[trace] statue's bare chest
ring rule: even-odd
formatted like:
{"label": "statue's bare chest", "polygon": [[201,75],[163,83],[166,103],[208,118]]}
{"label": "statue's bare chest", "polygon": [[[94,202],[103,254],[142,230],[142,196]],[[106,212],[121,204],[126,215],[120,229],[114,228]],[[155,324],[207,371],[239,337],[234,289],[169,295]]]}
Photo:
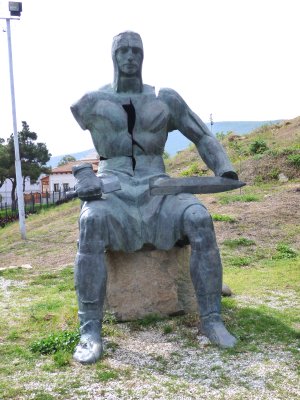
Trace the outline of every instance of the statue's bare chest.
{"label": "statue's bare chest", "polygon": [[101,132],[105,133],[108,130],[117,134],[118,132],[126,130],[127,131],[130,125],[135,133],[136,134],[149,132],[156,133],[166,130],[166,128],[169,116],[167,106],[161,101],[154,96],[138,95],[133,96],[110,96],[112,97],[97,100],[91,110],[90,115],[90,123],[99,133]]}

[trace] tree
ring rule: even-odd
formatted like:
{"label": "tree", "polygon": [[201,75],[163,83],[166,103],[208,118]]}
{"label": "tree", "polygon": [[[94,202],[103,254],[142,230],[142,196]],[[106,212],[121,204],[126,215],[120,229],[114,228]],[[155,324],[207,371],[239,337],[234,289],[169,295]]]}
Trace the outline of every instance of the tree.
{"label": "tree", "polygon": [[7,176],[7,172],[9,161],[9,157],[7,153],[7,149],[5,144],[2,144],[6,141],[4,139],[0,138],[0,188],[1,188],[5,181]]}
{"label": "tree", "polygon": [[57,165],[58,166],[62,166],[70,162],[75,161],[76,161],[76,158],[74,156],[70,155],[65,155],[59,162]]}
{"label": "tree", "polygon": [[[34,183],[38,180],[39,176],[43,173],[50,173],[51,169],[45,165],[50,159],[51,155],[47,149],[46,144],[37,142],[37,134],[30,131],[29,126],[26,121],[22,121],[22,131],[18,132],[20,155],[23,179],[23,192],[25,189],[25,180],[29,177],[31,182]],[[7,144],[3,146],[3,138],[0,142],[0,183],[5,181],[2,180],[9,179],[12,183],[11,199],[14,206],[15,202],[16,180],[14,144],[14,139],[13,134],[7,139]],[[2,158],[1,154],[5,153]]]}

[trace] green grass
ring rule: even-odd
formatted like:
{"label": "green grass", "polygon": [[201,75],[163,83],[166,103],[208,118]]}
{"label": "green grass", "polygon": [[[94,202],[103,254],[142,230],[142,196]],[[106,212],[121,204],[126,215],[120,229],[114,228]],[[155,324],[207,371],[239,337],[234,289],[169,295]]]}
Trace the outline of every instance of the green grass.
{"label": "green grass", "polygon": [[[75,292],[60,292],[57,287],[65,282],[68,286],[73,282],[72,269],[68,267],[54,273],[44,273],[39,276],[31,276],[29,271],[18,270],[8,271],[3,275],[17,281],[22,280],[29,284],[16,292],[16,304],[12,304],[12,316],[18,309],[19,317],[14,323],[9,318],[9,324],[0,326],[0,336],[6,340],[5,346],[0,346],[0,372],[8,381],[11,374],[20,374],[25,381],[41,381],[51,374],[53,380],[58,372],[62,378],[57,384],[54,395],[37,390],[25,392],[32,398],[51,398],[66,399],[73,395],[84,396],[77,378],[73,388],[72,372],[74,367],[72,357],[73,346],[78,338],[76,310],[73,301],[75,297]],[[231,362],[232,358],[240,354],[261,353],[263,346],[284,346],[296,360],[297,354],[296,350],[299,334],[295,327],[299,322],[299,313],[292,307],[285,309],[273,309],[269,301],[275,291],[297,292],[299,297],[300,267],[298,258],[290,258],[287,265],[286,259],[267,260],[254,267],[243,269],[227,266],[224,270],[224,280],[233,290],[235,297],[222,299],[224,321],[229,329],[239,340],[237,347],[231,350],[222,350],[217,355],[225,362]],[[138,330],[158,330],[176,344],[176,349],[169,358],[156,353],[150,354],[154,362],[135,372],[135,379],[150,379],[154,372],[166,380],[170,397],[176,393],[180,393],[184,397],[189,384],[185,381],[179,381],[179,376],[171,376],[173,364],[180,363],[181,351],[199,351],[199,341],[195,330],[198,320],[197,315],[189,315],[173,318],[162,319],[152,314],[134,324]],[[105,358],[94,366],[83,367],[76,372],[83,378],[85,374],[91,375],[94,383],[98,382],[105,391],[105,384],[130,380],[135,367],[121,368],[112,367],[109,361],[114,358],[114,352],[119,348],[118,333],[119,326],[113,314],[106,314],[104,326],[112,333],[114,340],[107,341]],[[232,382],[225,369],[214,366],[211,371],[215,375],[215,388],[231,387]],[[20,394],[21,387],[15,383],[0,387],[0,399],[17,399]],[[195,373],[193,365],[186,366],[190,380],[199,379],[199,374]],[[32,323],[28,310],[37,309],[41,318]],[[239,238],[238,247],[253,248],[253,243],[249,244],[246,238]],[[49,307],[45,307],[46,299],[50,301],[53,318],[49,321],[43,319],[49,312]],[[211,352],[213,348],[209,347],[200,350],[203,357]],[[248,296],[249,303],[239,301],[239,296]],[[37,363],[41,363],[38,376],[34,376]],[[210,375],[209,370],[206,377],[203,371],[203,379],[208,379]],[[67,326],[72,329],[63,330],[61,326]],[[35,353],[29,349],[36,345]],[[131,396],[134,398],[135,393],[133,388]],[[279,302],[284,300],[277,295]],[[60,295],[64,298],[66,302],[61,301]]]}
{"label": "green grass", "polygon": [[236,219],[233,217],[228,215],[220,214],[212,214],[212,219],[215,221],[219,221],[232,223],[236,222]]}
{"label": "green grass", "polygon": [[267,344],[283,344],[287,345],[298,342],[300,338],[300,332],[291,326],[291,322],[296,322],[300,319],[294,316],[285,315],[285,312],[272,309],[264,305],[246,306],[244,307],[238,306],[236,301],[227,298],[222,301],[224,313],[229,312],[234,316],[227,324],[230,329],[240,342],[238,348],[229,351],[232,352],[243,351],[248,350],[248,346],[251,346],[252,351],[260,351],[258,345],[257,347],[253,346],[253,340],[260,339],[256,342]]}
{"label": "green grass", "polygon": [[[0,398],[4,400],[21,398],[65,400],[72,397],[85,398],[86,391],[81,382],[98,385],[98,396],[111,393],[107,387],[116,386],[115,395],[120,390],[119,396],[126,396],[119,386],[126,382],[134,385],[125,392],[132,398],[138,398],[134,382],[145,382],[160,393],[163,381],[167,390],[166,398],[175,398],[174,393],[185,398],[191,385],[195,385],[195,396],[204,396],[201,390],[214,375],[214,387],[223,391],[240,384],[232,381],[225,367],[235,363],[238,357],[249,358],[258,353],[260,358],[270,354],[270,347],[287,354],[292,367],[298,358],[300,312],[296,305],[300,295],[300,257],[295,244],[299,229],[291,223],[280,226],[281,236],[270,244],[265,245],[256,240],[252,241],[243,230],[243,222],[239,218],[234,225],[221,225],[217,228],[229,230],[228,239],[221,243],[224,272],[224,281],[233,291],[233,297],[222,299],[222,315],[227,327],[239,339],[238,346],[232,350],[219,350],[212,346],[200,347],[197,335],[198,315],[190,315],[163,319],[153,314],[135,322],[124,324],[117,323],[114,314],[106,314],[103,331],[106,343],[103,361],[93,366],[75,366],[72,353],[78,333],[77,307],[72,267],[41,268],[8,270],[0,273],[1,278],[17,284],[10,288],[10,305],[4,309],[7,299],[1,292],[0,335]],[[135,336],[146,335],[147,331],[156,332],[165,341],[165,345],[175,347],[168,355],[161,356],[160,352],[148,354],[141,351],[140,356],[146,364],[138,369],[133,363],[127,368],[116,367],[115,363],[126,348],[126,337],[135,340]],[[196,352],[201,360],[205,357],[210,360],[215,358],[224,362],[222,367],[215,367],[199,373],[191,361],[190,365],[182,365],[183,376],[171,375],[174,365],[180,365],[183,355],[189,352]],[[0,249],[5,255],[14,250],[26,253],[31,245],[36,246],[36,251],[44,251],[39,243],[20,244],[14,242],[15,232],[9,227],[4,229],[7,234],[0,243]],[[282,378],[282,382],[267,376],[264,384],[275,389],[282,398],[291,398],[288,389],[288,382]],[[284,189],[265,184],[257,188],[243,188],[244,195],[255,195],[260,200],[264,195]],[[48,383],[54,388],[52,393],[35,388],[24,390],[25,385]],[[137,351],[133,346],[128,351],[125,362],[130,364]],[[215,220],[230,222],[231,217],[220,213]],[[256,398],[251,386],[248,397],[241,393],[239,398]],[[74,343],[67,344],[66,332],[74,336]],[[38,230],[39,221],[33,215],[32,220]],[[142,396],[151,398],[146,388]],[[30,350],[34,344],[37,348],[36,353]],[[43,226],[43,235],[47,235],[47,229]],[[230,193],[229,198],[236,197]]]}
{"label": "green grass", "polygon": [[204,173],[200,166],[199,162],[192,162],[188,167],[181,171],[180,175],[183,176],[200,176],[204,174]]}
{"label": "green grass", "polygon": [[35,353],[46,354],[52,354],[63,351],[72,353],[79,340],[80,335],[78,331],[73,332],[63,331],[61,332],[53,333],[44,338],[34,342],[30,346],[30,350]]}
{"label": "green grass", "polygon": [[251,257],[238,256],[234,256],[229,259],[229,264],[236,267],[241,267],[248,266],[250,265],[252,261]]}
{"label": "green grass", "polygon": [[276,254],[271,258],[276,259],[292,259],[297,257],[298,255],[297,251],[296,251],[289,246],[288,244],[284,243],[278,243],[277,247],[276,248]]}
{"label": "green grass", "polygon": [[267,292],[275,290],[288,291],[291,289],[300,295],[300,258],[292,259],[287,263],[285,259],[273,260],[270,259],[262,261],[254,267],[247,269],[238,269],[227,265],[224,269],[224,280],[232,289],[237,294],[246,294],[253,297],[259,296],[260,298],[264,298]]}
{"label": "green grass", "polygon": [[260,200],[260,198],[258,195],[250,194],[241,194],[239,195],[223,195],[219,197],[219,200],[220,204],[224,205],[229,204],[235,202],[255,202]]}
{"label": "green grass", "polygon": [[241,246],[251,246],[255,245],[255,242],[252,240],[242,237],[235,239],[229,239],[224,241],[223,244],[224,245],[229,247],[230,248],[237,248]]}

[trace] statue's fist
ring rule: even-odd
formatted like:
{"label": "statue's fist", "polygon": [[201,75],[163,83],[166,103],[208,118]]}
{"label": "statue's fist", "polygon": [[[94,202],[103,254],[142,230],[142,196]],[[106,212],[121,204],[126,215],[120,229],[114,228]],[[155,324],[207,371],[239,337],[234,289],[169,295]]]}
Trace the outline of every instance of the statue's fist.
{"label": "statue's fist", "polygon": [[237,173],[234,171],[228,171],[226,172],[221,175],[223,178],[227,178],[237,180],[239,179]]}
{"label": "statue's fist", "polygon": [[73,174],[76,179],[75,190],[81,200],[86,201],[95,200],[100,199],[102,194],[101,189],[100,181],[93,171],[92,164],[88,163],[83,164],[74,166],[72,170]]}

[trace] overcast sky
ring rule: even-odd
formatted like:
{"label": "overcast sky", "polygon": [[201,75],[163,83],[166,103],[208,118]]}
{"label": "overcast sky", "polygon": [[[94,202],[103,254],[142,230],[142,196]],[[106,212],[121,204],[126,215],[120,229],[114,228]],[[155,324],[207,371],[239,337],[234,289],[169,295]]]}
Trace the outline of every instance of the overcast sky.
{"label": "overcast sky", "polygon": [[[23,11],[20,21],[11,21],[18,129],[21,129],[21,121],[25,120],[38,135],[38,140],[46,143],[53,156],[81,151],[93,147],[88,131],[82,131],[74,119],[69,109],[70,105],[84,94],[112,81],[113,71],[111,56],[111,45],[113,36],[125,30],[132,30],[141,34],[144,44],[143,81],[158,88],[169,87],[178,91],[192,109],[207,123],[212,112],[214,121],[259,120],[290,119],[300,115],[300,53],[299,49],[300,31],[299,14],[300,0],[98,0],[23,0]],[[12,131],[12,124],[7,43],[5,19],[0,22],[0,137],[8,137]],[[0,1],[0,16],[7,16],[8,1]]]}

